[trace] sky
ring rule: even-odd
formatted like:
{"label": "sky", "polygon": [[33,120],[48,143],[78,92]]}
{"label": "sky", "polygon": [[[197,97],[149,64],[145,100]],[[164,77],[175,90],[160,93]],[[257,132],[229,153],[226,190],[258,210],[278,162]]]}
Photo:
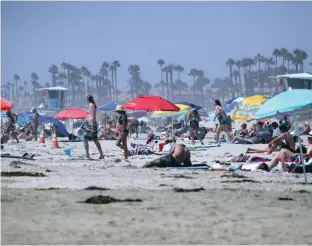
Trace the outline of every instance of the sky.
{"label": "sky", "polygon": [[187,74],[193,68],[201,69],[211,81],[215,78],[228,76],[228,69],[225,65],[227,58],[239,59],[249,56],[253,57],[258,53],[270,57],[274,48],[287,48],[292,52],[296,47],[305,50],[309,56],[305,64],[305,70],[311,71],[308,61],[312,61],[312,2],[5,2],[1,1],[1,79],[3,84],[13,80],[13,75],[18,73],[22,82],[26,80],[30,84],[30,73],[35,72],[39,75],[39,83],[51,82],[51,75],[47,70],[52,63],[58,66],[63,62],[68,62],[78,67],[85,66],[93,73],[97,73],[103,61],[111,62],[118,59],[121,65],[118,74],[118,81],[119,87],[122,91],[127,90],[126,82],[129,78],[128,68],[130,64],[137,64],[141,67],[141,78],[152,84],[158,83],[160,79],[160,69],[156,62],[160,57],[168,63],[181,64],[185,69],[181,76],[181,80],[191,83],[192,79]]}

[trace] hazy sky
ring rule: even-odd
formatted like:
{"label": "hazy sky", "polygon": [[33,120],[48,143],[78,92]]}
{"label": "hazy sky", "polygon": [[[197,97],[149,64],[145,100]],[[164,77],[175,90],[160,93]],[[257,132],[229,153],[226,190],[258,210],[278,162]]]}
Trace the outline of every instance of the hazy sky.
{"label": "hazy sky", "polygon": [[[228,70],[225,66],[225,62],[229,58],[237,59],[248,56],[254,56],[259,52],[267,56],[271,55],[273,49],[284,47],[292,51],[296,48],[304,49],[309,55],[308,60],[312,61],[312,2],[150,2],[1,2],[2,83],[12,80],[14,73],[20,74],[22,83],[25,79],[30,83],[30,74],[36,71],[42,84],[52,80],[47,68],[52,64],[59,66],[64,61],[79,67],[86,65],[92,73],[98,72],[103,61],[120,60],[121,66],[118,77],[120,89],[125,90],[126,81],[129,77],[128,68],[131,63],[140,65],[142,78],[152,84],[157,83],[160,79],[159,67],[156,63],[158,58],[162,58],[166,61],[182,65],[186,70],[182,75],[182,80],[190,83],[191,79],[187,74],[193,67],[204,70],[206,76],[212,79],[228,75]],[[308,69],[308,61],[304,68]]]}

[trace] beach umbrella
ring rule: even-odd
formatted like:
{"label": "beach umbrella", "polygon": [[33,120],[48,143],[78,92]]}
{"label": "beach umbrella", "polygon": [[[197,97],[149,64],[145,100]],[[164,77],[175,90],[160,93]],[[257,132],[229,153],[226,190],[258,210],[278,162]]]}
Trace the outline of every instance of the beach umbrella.
{"label": "beach umbrella", "polygon": [[184,102],[176,102],[176,104],[185,105],[189,106],[194,105],[195,109],[198,110],[202,109],[202,107],[198,105],[183,101]]}
{"label": "beach umbrella", "polygon": [[105,104],[99,107],[99,110],[104,111],[108,111],[117,109],[116,108],[117,104],[113,103],[108,103],[110,104]]}
{"label": "beach umbrella", "polygon": [[123,105],[125,109],[130,110],[138,110],[155,111],[159,110],[168,111],[179,111],[179,109],[176,105],[165,99],[161,97],[152,95],[140,95],[139,97],[135,98],[127,103]]}
{"label": "beach umbrella", "polygon": [[70,108],[63,110],[55,115],[53,118],[58,120],[75,119],[86,118],[88,115],[89,114],[85,111],[81,109],[77,108]]}
{"label": "beach umbrella", "polygon": [[13,103],[2,97],[0,97],[1,101],[1,111],[7,111],[12,109],[14,105]]}
{"label": "beach umbrella", "polygon": [[154,112],[150,117],[152,118],[165,117],[170,117],[184,115],[187,113],[192,111],[196,109],[189,106],[181,104],[175,104],[179,109],[179,111],[163,111],[159,110]]}
{"label": "beach umbrella", "polygon": [[262,104],[270,98],[269,96],[255,95],[254,96],[250,96],[245,98],[235,106],[231,112],[231,118],[234,120],[239,120],[250,121],[254,119],[254,114],[256,113],[260,106]]}
{"label": "beach umbrella", "polygon": [[[266,102],[261,106],[254,116],[256,120],[257,119],[269,118],[281,113],[292,113],[295,117],[296,130],[298,131],[298,118],[299,114],[303,112],[312,112],[312,90],[302,89],[290,89],[277,95]],[[304,158],[300,158],[303,166],[304,175],[305,179],[305,183],[307,183],[307,179],[304,162]],[[300,150],[302,156],[302,147],[301,138],[299,138]]]}

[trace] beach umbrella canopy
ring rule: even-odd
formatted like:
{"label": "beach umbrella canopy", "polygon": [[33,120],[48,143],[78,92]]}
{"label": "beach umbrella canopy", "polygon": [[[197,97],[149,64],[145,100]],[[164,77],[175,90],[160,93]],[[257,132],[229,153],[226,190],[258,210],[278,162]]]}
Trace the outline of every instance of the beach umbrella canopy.
{"label": "beach umbrella canopy", "polygon": [[155,111],[159,110],[166,111],[179,111],[179,109],[176,105],[165,99],[161,97],[152,95],[142,95],[136,98],[123,105],[125,109],[130,110],[138,110]]}
{"label": "beach umbrella canopy", "polygon": [[257,111],[259,109],[260,105],[270,98],[269,96],[255,95],[254,96],[250,96],[245,98],[235,106],[233,110],[231,112],[231,116],[233,120],[239,120],[250,121],[254,119],[254,115]]}
{"label": "beach umbrella canopy", "polygon": [[198,110],[202,109],[202,107],[198,105],[183,101],[184,102],[176,102],[176,104],[185,105],[189,106],[194,105],[195,109]]}
{"label": "beach umbrella canopy", "polygon": [[105,104],[99,107],[99,110],[106,111],[115,110],[117,105],[118,104],[112,103],[108,103],[110,104]]}
{"label": "beach umbrella canopy", "polygon": [[89,114],[85,111],[81,109],[77,108],[68,108],[56,114],[53,118],[58,120],[75,119],[86,118],[88,115]]}
{"label": "beach umbrella canopy", "polygon": [[1,111],[7,111],[12,109],[14,105],[13,103],[9,101],[2,97],[0,97],[1,101]]}
{"label": "beach umbrella canopy", "polygon": [[163,111],[159,110],[154,112],[151,116],[153,118],[163,117],[167,117],[178,116],[183,115],[196,109],[189,106],[181,104],[176,104],[176,105],[179,109],[179,111]]}
{"label": "beach umbrella canopy", "polygon": [[257,119],[267,118],[275,116],[281,113],[287,113],[304,109],[311,110],[312,112],[312,90],[304,89],[292,89],[281,93],[275,96],[261,105],[259,109],[254,116],[256,120]]}

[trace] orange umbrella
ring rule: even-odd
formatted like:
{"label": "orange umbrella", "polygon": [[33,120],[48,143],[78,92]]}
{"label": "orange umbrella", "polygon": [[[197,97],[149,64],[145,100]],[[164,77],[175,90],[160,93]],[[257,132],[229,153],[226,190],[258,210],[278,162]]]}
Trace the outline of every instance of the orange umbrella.
{"label": "orange umbrella", "polygon": [[13,104],[13,103],[9,101],[4,98],[0,97],[1,99],[1,111],[7,111],[12,109],[14,105]]}

